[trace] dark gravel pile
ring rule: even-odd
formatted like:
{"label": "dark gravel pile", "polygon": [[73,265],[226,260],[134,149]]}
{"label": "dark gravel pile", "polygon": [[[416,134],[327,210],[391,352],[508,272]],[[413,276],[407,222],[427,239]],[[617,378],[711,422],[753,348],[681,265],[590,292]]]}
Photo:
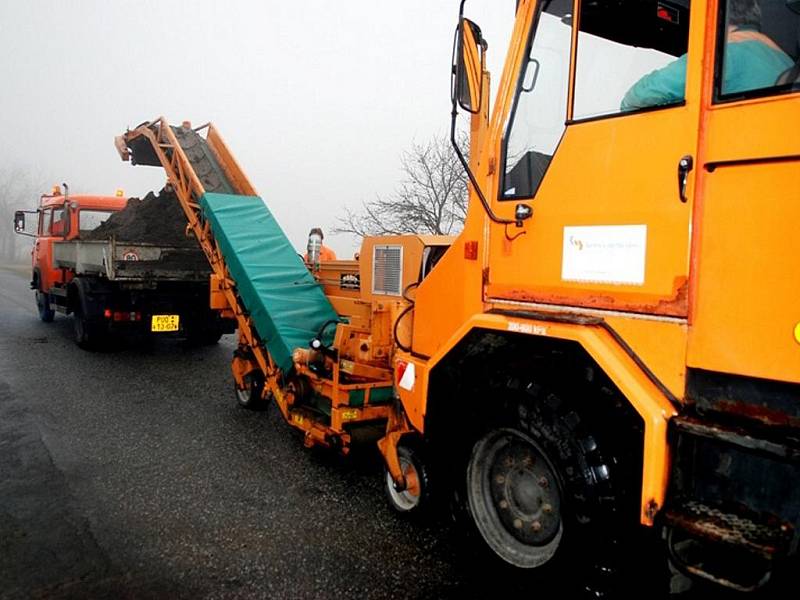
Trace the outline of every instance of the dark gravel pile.
{"label": "dark gravel pile", "polygon": [[195,239],[184,234],[187,221],[176,195],[171,191],[164,189],[157,195],[150,191],[143,199],[133,197],[129,199],[126,208],[114,214],[98,227],[81,238],[88,240],[104,240],[112,238],[124,242],[147,243],[169,246],[196,247],[197,243]]}

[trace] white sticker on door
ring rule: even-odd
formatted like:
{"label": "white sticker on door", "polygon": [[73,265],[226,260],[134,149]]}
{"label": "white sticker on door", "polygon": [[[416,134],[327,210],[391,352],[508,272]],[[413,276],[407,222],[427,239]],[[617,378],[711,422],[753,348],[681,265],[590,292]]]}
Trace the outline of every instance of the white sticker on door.
{"label": "white sticker on door", "polygon": [[613,226],[564,226],[561,276],[563,280],[582,282],[638,285],[644,285],[647,229],[647,225],[617,225]]}

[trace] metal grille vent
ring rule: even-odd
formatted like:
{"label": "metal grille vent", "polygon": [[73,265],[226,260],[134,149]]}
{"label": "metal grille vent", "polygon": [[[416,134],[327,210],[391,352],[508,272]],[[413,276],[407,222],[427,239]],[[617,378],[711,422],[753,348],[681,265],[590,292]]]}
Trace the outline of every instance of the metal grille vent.
{"label": "metal grille vent", "polygon": [[402,246],[374,246],[373,253],[372,292],[375,294],[383,294],[400,296],[402,292]]}

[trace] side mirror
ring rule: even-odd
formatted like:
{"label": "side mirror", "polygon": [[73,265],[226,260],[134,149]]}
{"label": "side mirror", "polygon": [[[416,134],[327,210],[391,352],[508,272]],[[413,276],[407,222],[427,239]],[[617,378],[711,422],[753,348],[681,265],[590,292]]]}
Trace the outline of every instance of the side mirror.
{"label": "side mirror", "polygon": [[453,62],[452,100],[462,107],[465,111],[475,114],[481,110],[483,98],[483,73],[485,65],[485,57],[486,43],[482,37],[480,27],[468,19],[461,17],[456,34]]}
{"label": "side mirror", "polygon": [[21,233],[25,231],[25,213],[22,211],[15,211],[14,216],[14,229],[15,233]]}
{"label": "side mirror", "polygon": [[24,235],[28,232],[25,231],[25,211],[18,210],[14,212],[14,233],[20,233]]}
{"label": "side mirror", "polygon": [[26,231],[26,222],[25,213],[34,213],[34,211],[14,211],[14,229],[15,233],[32,237],[35,237],[35,234]]}

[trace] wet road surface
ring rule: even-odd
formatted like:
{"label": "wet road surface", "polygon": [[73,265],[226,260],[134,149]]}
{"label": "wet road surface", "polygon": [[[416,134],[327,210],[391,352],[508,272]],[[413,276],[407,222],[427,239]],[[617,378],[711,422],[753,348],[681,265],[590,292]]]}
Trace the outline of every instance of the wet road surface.
{"label": "wet road surface", "polygon": [[25,271],[0,267],[0,598],[110,598],[473,598],[562,597],[563,590],[543,590],[508,582],[505,574],[467,565],[461,538],[444,518],[421,524],[398,519],[384,500],[381,462],[371,446],[346,459],[326,451],[309,451],[273,408],[261,413],[240,409],[234,401],[229,364],[235,336],[225,336],[219,345],[197,348],[172,339],[149,346],[126,344],[106,352],[84,352],[73,343],[71,319],[58,314],[50,325],[39,321]]}
{"label": "wet road surface", "polygon": [[0,597],[269,597],[282,598],[379,597],[453,597],[462,595],[472,584],[459,573],[447,527],[406,523],[392,514],[383,497],[380,465],[374,451],[363,451],[352,459],[303,448],[301,439],[284,424],[276,410],[249,412],[235,405],[229,366],[235,336],[225,336],[218,346],[191,348],[176,340],[159,342],[150,348],[131,345],[100,353],[83,352],[73,344],[71,319],[59,314],[51,325],[39,321],[26,275],[0,268]]}

